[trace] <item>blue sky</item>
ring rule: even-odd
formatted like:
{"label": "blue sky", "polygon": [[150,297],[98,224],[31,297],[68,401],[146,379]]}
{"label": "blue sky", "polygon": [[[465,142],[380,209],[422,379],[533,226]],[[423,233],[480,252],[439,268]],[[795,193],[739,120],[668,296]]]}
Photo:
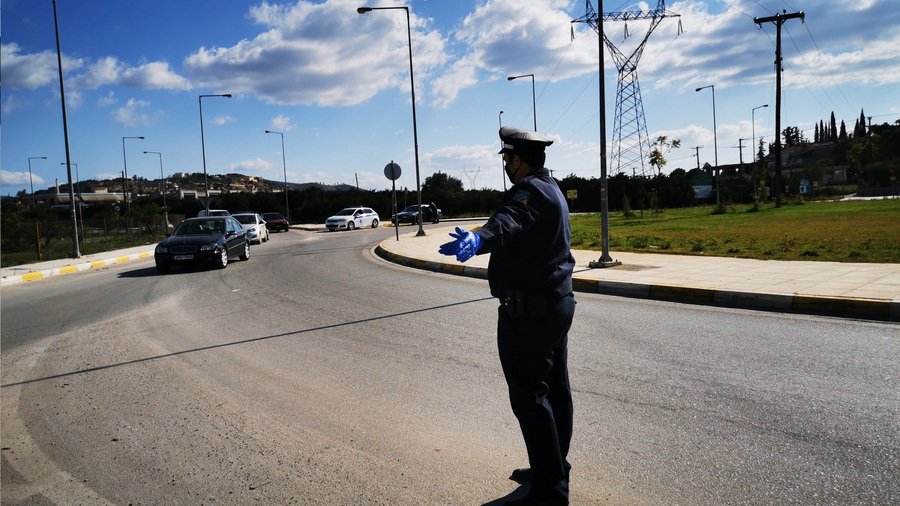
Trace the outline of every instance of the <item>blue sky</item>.
{"label": "blue sky", "polygon": [[[238,0],[89,0],[58,0],[71,156],[82,179],[116,177],[124,167],[122,136],[145,136],[124,143],[129,175],[159,178],[159,159],[142,151],[161,151],[165,174],[202,171],[198,95],[232,93],[234,98],[203,98],[203,118],[208,173],[235,172],[283,180],[281,142],[266,129],[284,132],[288,181],[357,184],[366,189],[390,189],[382,167],[393,159],[403,168],[398,186],[416,187],[406,22],[402,9],[356,14],[359,6],[410,5],[421,179],[439,170],[462,180],[466,188],[503,187],[497,135],[501,110],[503,125],[530,128],[533,123],[531,78],[508,81],[507,76],[534,73],[538,129],[556,139],[546,163],[559,176],[599,177],[599,132],[596,34],[585,24],[575,24],[573,40],[569,21],[584,14],[584,0],[412,0],[408,2],[348,0],[261,2]],[[753,17],[804,10],[807,19],[785,22],[782,126],[798,126],[812,139],[814,125],[833,113],[851,129],[862,108],[875,124],[900,120],[900,13],[895,0],[690,0],[666,2],[666,8],[681,17],[664,19],[648,41],[638,70],[649,135],[681,139],[682,147],[669,153],[666,171],[696,166],[694,146],[699,146],[700,164],[714,161],[712,94],[693,90],[714,83],[719,164],[738,162],[738,141],[754,134],[773,140],[775,119],[774,24],[754,25]],[[0,195],[29,190],[28,157],[48,156],[31,162],[36,191],[67,180],[51,0],[4,0],[2,14]],[[607,36],[627,54],[647,31],[647,21],[631,21],[627,40],[623,22],[606,22]],[[617,76],[611,57],[606,53],[607,140],[611,142]],[[603,12],[657,7],[651,3],[604,1]]]}

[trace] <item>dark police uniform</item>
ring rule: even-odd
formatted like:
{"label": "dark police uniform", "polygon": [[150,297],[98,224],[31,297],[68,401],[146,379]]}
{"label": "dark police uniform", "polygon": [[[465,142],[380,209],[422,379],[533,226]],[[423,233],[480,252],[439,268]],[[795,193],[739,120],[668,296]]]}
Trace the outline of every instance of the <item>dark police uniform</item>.
{"label": "dark police uniform", "polygon": [[[477,254],[491,253],[488,270],[490,290],[501,302],[498,312],[498,342],[499,356],[508,386],[512,409],[519,422],[525,441],[533,477],[531,494],[555,504],[568,504],[568,464],[566,460],[572,433],[572,403],[567,364],[567,335],[573,319],[575,302],[572,292],[572,274],[575,263],[570,251],[570,227],[567,205],[561,191],[546,169],[540,168],[526,176],[506,192],[503,204],[477,233],[482,241]],[[542,148],[553,141],[532,132],[503,128],[500,135],[509,150]]]}

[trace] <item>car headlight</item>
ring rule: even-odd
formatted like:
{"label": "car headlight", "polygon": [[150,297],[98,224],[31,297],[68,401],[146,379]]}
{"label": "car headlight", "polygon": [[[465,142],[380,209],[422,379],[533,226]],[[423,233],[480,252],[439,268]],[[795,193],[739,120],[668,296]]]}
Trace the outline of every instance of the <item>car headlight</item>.
{"label": "car headlight", "polygon": [[208,252],[209,251],[215,251],[219,245],[215,242],[211,242],[201,247],[200,251]]}
{"label": "car headlight", "polygon": [[155,250],[156,254],[157,253],[163,254],[168,253],[168,249],[166,246],[158,245]]}

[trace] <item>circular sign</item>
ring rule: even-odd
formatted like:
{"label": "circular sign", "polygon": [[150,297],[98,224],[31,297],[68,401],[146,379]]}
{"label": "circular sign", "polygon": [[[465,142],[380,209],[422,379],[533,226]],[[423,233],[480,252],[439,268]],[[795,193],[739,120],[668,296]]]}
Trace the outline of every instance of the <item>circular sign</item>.
{"label": "circular sign", "polygon": [[384,167],[384,173],[386,178],[390,180],[396,180],[400,177],[401,173],[401,169],[399,165],[393,162],[391,162]]}

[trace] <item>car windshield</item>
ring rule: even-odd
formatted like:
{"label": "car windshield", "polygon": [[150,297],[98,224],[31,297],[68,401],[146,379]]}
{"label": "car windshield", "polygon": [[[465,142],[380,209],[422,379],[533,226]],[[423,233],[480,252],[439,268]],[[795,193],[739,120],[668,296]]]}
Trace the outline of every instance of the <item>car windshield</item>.
{"label": "car windshield", "polygon": [[267,213],[263,215],[263,219],[267,221],[274,220],[279,220],[284,219],[281,214],[275,213]]}
{"label": "car windshield", "polygon": [[411,205],[404,209],[404,212],[417,212],[418,210],[418,206],[416,205]]}
{"label": "car windshield", "polygon": [[225,223],[221,220],[198,220],[194,221],[183,221],[174,232],[174,236],[200,235],[221,234],[225,232]]}
{"label": "car windshield", "polygon": [[233,217],[238,221],[243,224],[256,224],[256,220],[255,216],[251,215],[234,215]]}
{"label": "car windshield", "polygon": [[356,210],[355,208],[346,208],[337,213],[335,216],[352,216]]}

